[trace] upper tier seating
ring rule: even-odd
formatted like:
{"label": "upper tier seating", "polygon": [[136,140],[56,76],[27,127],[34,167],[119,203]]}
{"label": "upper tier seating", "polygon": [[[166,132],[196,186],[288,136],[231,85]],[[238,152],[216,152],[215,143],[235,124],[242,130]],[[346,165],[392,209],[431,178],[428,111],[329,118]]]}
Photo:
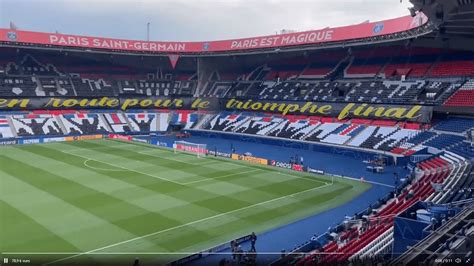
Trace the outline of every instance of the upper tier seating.
{"label": "upper tier seating", "polygon": [[[355,81],[314,81],[292,80],[283,82],[269,81],[257,83],[242,82],[234,83],[230,89],[226,86],[227,92],[226,97],[237,97],[254,98],[264,100],[305,101],[354,102],[407,104],[424,103],[428,104],[441,103],[461,86],[461,82],[445,81],[447,82],[419,80],[405,81],[380,80],[374,81],[359,80]],[[221,97],[225,94],[219,93]]]}
{"label": "upper tier seating", "polygon": [[474,76],[474,61],[469,61],[464,60],[460,61],[443,61],[436,63],[434,67],[431,69],[430,76],[438,77],[463,76],[470,77]]}
{"label": "upper tier seating", "polygon": [[[443,80],[409,80],[405,82],[392,80],[392,76],[405,70],[408,77],[426,77],[427,66],[431,67],[440,52],[424,49],[395,47],[391,48],[354,48],[351,54],[344,50],[327,51],[323,53],[313,52],[307,55],[275,60],[269,59],[256,66],[249,66],[223,71],[223,77],[235,73],[228,82],[220,82],[219,67],[214,68],[207,81],[202,82],[202,88],[197,88],[197,81],[188,79],[196,76],[193,69],[170,71],[173,73],[162,73],[162,63],[152,67],[147,64],[132,67],[127,65],[126,61],[105,60],[99,61],[77,55],[53,55],[37,51],[25,54],[4,48],[6,52],[0,56],[0,69],[5,69],[0,77],[0,94],[7,96],[41,96],[76,96],[85,97],[116,96],[120,94],[148,96],[176,97],[181,96],[234,97],[256,98],[267,100],[282,100],[348,102],[387,103],[403,104],[408,103],[435,104],[442,103],[458,89],[459,82],[451,79]],[[448,101],[447,105],[471,104],[469,90],[459,92]],[[437,65],[454,60],[458,61],[462,59],[459,55],[449,53]],[[383,72],[390,80],[380,79]],[[459,72],[460,76],[465,76],[465,72]],[[431,72],[436,73],[436,65]],[[470,62],[468,57],[463,63]],[[357,78],[352,81],[347,78]]]}
{"label": "upper tier seating", "polygon": [[467,82],[448,99],[444,104],[446,106],[474,106],[474,80],[470,80]]}
{"label": "upper tier seating", "polygon": [[0,77],[0,95],[5,96],[24,96],[22,97],[36,96],[38,87],[33,77],[6,76],[4,77]]}
{"label": "upper tier seating", "polygon": [[[99,61],[78,55],[66,57],[62,55],[56,56],[47,55],[37,51],[33,54],[18,54],[12,50],[4,49],[4,53],[0,57],[1,70],[0,83],[0,94],[8,96],[81,96],[85,97],[116,96],[120,93],[129,94],[140,94],[150,96],[170,96],[174,95],[187,96],[192,96],[195,92],[197,81],[188,79],[195,75],[188,70],[173,75],[165,73],[156,74],[156,69],[145,66],[139,67],[130,67],[114,63],[107,60]],[[174,75],[177,80],[173,79]]]}

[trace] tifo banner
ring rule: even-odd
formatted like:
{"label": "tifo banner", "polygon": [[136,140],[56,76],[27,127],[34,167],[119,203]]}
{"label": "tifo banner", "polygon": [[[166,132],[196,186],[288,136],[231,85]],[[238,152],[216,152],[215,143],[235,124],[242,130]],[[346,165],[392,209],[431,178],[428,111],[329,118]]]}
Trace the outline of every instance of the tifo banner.
{"label": "tifo banner", "polygon": [[314,115],[321,116],[335,117],[341,120],[348,118],[369,118],[380,119],[403,120],[422,122],[429,122],[431,118],[432,107],[417,105],[412,106],[404,105],[371,104],[363,103],[330,103],[308,102],[292,102],[270,101],[262,101],[229,99],[225,103],[225,110],[246,111],[279,113],[283,115],[292,114]]}
{"label": "tifo banner", "polygon": [[365,23],[348,26],[276,35],[218,41],[200,42],[169,42],[128,40],[71,35],[0,29],[0,42],[22,43],[46,45],[51,46],[97,49],[119,50],[143,52],[192,53],[215,52],[282,47],[300,45],[306,45],[374,37],[375,36],[391,34],[405,31],[421,26],[427,22],[427,18],[423,13],[419,13],[416,17],[406,16],[377,22]]}
{"label": "tifo banner", "polygon": [[432,107],[428,106],[414,105],[397,105],[352,103],[296,102],[246,100],[234,99],[196,98],[175,98],[153,97],[109,97],[87,98],[75,98],[44,97],[40,98],[0,98],[0,110],[30,110],[45,109],[50,110],[59,109],[108,109],[112,110],[145,109],[199,110],[221,111],[219,110],[265,112],[274,113],[284,115],[295,114],[334,117],[339,119],[356,118],[387,119],[405,121],[428,122],[431,120]]}
{"label": "tifo banner", "polygon": [[237,154],[232,154],[230,159],[237,160],[245,161],[257,164],[266,165],[268,165],[268,161],[267,159],[250,156],[241,155]]}
{"label": "tifo banner", "polygon": [[217,99],[189,98],[176,98],[154,97],[110,97],[82,98],[46,97],[36,98],[0,98],[0,110],[17,110],[54,109],[113,109],[119,109],[123,110],[132,109],[145,109],[149,108],[154,109],[206,109],[215,110],[219,107]]}

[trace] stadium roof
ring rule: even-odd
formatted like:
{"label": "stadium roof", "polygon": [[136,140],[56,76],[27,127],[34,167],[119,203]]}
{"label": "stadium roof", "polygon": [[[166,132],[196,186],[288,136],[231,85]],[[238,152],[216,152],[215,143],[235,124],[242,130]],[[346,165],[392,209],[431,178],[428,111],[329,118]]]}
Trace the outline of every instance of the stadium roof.
{"label": "stadium roof", "polygon": [[[408,16],[376,22],[340,27],[284,34],[239,39],[203,42],[173,42],[143,41],[116,39],[47,33],[0,29],[0,45],[7,46],[27,46],[52,48],[112,51],[122,51],[136,53],[161,53],[200,54],[227,53],[259,51],[265,50],[270,51],[290,50],[335,44],[340,45],[345,45],[356,41],[363,42],[387,39],[391,40],[410,37],[402,34],[404,33],[421,28],[427,24],[428,19],[422,12],[413,17]],[[418,33],[426,33],[426,31],[419,31]]]}
{"label": "stadium roof", "polygon": [[413,5],[412,14],[416,12],[423,12],[429,19],[433,26],[433,32],[417,40],[418,44],[426,46],[433,46],[443,48],[474,50],[474,43],[473,39],[474,33],[474,0],[469,0],[409,0]]}

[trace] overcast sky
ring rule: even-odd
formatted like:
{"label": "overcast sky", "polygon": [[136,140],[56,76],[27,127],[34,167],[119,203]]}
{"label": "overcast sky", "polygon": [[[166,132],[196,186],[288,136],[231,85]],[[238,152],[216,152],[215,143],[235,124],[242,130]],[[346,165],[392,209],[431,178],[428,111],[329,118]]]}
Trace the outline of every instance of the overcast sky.
{"label": "overcast sky", "polygon": [[362,23],[367,20],[373,21],[403,16],[409,14],[407,9],[410,5],[408,0],[371,0],[0,0],[0,28],[8,28],[11,20],[22,30],[53,32],[91,36],[132,39],[146,39],[146,23],[151,22],[150,40],[164,40],[187,41],[212,40],[247,37],[273,34],[281,29],[302,30],[316,29]]}

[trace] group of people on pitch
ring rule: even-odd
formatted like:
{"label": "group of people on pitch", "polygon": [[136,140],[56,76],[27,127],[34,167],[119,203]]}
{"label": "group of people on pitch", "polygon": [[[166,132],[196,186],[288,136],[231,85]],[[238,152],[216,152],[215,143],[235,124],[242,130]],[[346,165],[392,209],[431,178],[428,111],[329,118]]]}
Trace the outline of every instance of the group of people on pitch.
{"label": "group of people on pitch", "polygon": [[[257,238],[256,233],[252,232],[249,239],[251,244],[251,246],[250,250],[245,252],[242,248],[242,247],[236,240],[232,240],[230,243],[231,250],[232,256],[232,262],[236,263],[238,265],[256,265],[256,248],[255,246]],[[224,260],[222,263],[224,265],[228,265],[228,262]]]}

